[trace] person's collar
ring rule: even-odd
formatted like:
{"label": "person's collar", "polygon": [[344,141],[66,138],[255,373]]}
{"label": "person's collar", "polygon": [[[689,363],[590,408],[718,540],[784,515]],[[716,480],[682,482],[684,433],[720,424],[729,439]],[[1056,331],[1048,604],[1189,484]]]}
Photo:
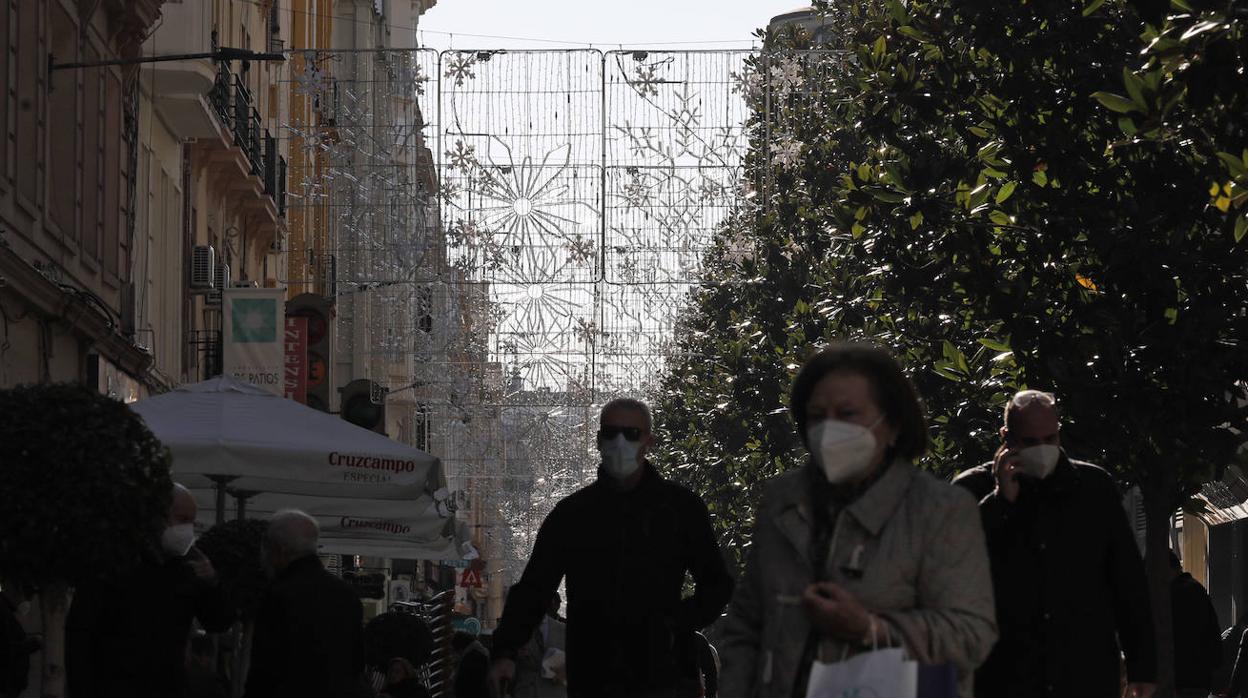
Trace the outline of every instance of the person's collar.
{"label": "person's collar", "polygon": [[645,459],[640,466],[641,476],[636,486],[629,490],[625,491],[618,489],[616,480],[600,465],[598,469],[598,478],[597,483],[610,492],[627,495],[649,489],[660,477],[649,460]]}
{"label": "person's collar", "polygon": [[296,573],[312,569],[320,569],[322,566],[319,557],[314,553],[310,553],[293,560],[277,575],[278,580],[284,578]]}
{"label": "person's collar", "polygon": [[873,535],[878,535],[903,500],[916,473],[914,466],[904,459],[898,458],[881,466],[883,470],[875,481],[868,484],[846,508],[846,511]]}
{"label": "person's collar", "polygon": [[1062,450],[1057,463],[1052,474],[1042,482],[1043,489],[1052,492],[1063,492],[1067,491],[1076,485],[1079,479],[1078,472],[1064,450]]}

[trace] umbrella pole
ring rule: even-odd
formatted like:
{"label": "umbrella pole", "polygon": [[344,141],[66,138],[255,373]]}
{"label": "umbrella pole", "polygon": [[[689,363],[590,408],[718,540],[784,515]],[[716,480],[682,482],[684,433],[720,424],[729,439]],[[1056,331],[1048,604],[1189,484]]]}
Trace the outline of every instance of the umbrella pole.
{"label": "umbrella pole", "polygon": [[216,514],[215,523],[219,525],[225,522],[225,512],[227,488],[227,484],[237,478],[237,476],[207,475],[208,479],[214,482],[216,491]]}
{"label": "umbrella pole", "polygon": [[246,504],[248,499],[253,496],[261,493],[257,491],[233,490],[230,492],[235,496],[237,505],[237,519],[241,521],[246,518]]}

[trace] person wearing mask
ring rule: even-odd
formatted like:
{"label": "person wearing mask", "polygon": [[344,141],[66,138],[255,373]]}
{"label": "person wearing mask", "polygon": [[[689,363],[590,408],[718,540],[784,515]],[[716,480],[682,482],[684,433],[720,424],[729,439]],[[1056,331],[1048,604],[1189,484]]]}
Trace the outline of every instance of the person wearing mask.
{"label": "person wearing mask", "polygon": [[[601,458],[597,481],[559,502],[541,526],[531,556],[519,582],[511,589],[500,624],[494,634],[494,661],[491,677],[497,690],[515,680],[517,652],[530,640],[562,578],[566,577],[568,611],[566,660],[569,696],[592,698],[641,698],[697,695],[698,678],[692,634],[718,618],[731,595],[732,581],[712,530],[707,508],[698,495],[663,478],[645,456],[654,442],[650,409],[638,400],[619,399],[609,402],[601,412],[597,443]],[[694,579],[693,595],[682,601],[682,590],[687,572]]]}
{"label": "person wearing mask", "polygon": [[365,670],[362,605],[353,587],[324,569],[318,556],[319,526],[311,516],[297,510],[283,510],[271,516],[262,547],[262,561],[272,582],[262,601],[256,621],[250,668],[244,698],[352,698],[360,692]]}
{"label": "person wearing mask", "polygon": [[179,698],[187,692],[186,654],[193,620],[211,633],[228,630],[234,618],[219,588],[216,571],[208,558],[194,546],[197,505],[190,491],[175,483],[158,556],[141,562],[134,571],[114,583],[102,580],[76,587],[66,622],[66,664],[69,693],[76,698]]}
{"label": "person wearing mask", "polygon": [[1206,589],[1188,573],[1184,571],[1177,555],[1172,551],[1169,556],[1171,578],[1170,582],[1173,628],[1175,685],[1178,698],[1208,698],[1213,685],[1213,674],[1221,662],[1221,639],[1220,624]]}
{"label": "person wearing mask", "polygon": [[982,528],[973,498],[913,465],[928,447],[927,427],[915,389],[895,360],[883,349],[857,344],[834,344],[814,354],[800,370],[791,389],[790,408],[799,436],[811,455],[807,465],[767,481],[756,514],[745,570],[718,635],[722,664],[718,694],[723,698],[789,698],[805,696],[814,662],[832,663],[876,647],[902,647],[920,663],[938,665],[956,673],[957,695],[970,698],[974,672],[996,639],[991,581]]}
{"label": "person wearing mask", "polygon": [[1144,567],[1112,476],[1098,466],[1070,459],[1062,449],[1056,399],[1048,393],[1028,389],[1013,396],[1005,406],[1001,445],[992,462],[960,474],[953,482],[979,494],[990,477],[994,486],[979,504],[989,547],[1001,638],[977,676],[977,695],[984,698],[1060,696],[1113,697],[1120,695],[1120,655],[1125,655],[1127,698],[1148,698],[1155,690],[1155,653],[1153,629]]}

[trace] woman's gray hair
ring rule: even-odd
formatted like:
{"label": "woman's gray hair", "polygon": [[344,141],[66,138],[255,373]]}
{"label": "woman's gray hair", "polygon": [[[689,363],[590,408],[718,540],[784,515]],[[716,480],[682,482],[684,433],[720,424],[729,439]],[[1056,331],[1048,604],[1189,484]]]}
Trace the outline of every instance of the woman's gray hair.
{"label": "woman's gray hair", "polygon": [[270,517],[266,538],[273,547],[293,557],[318,553],[319,525],[313,517],[299,510],[288,509],[277,512]]}

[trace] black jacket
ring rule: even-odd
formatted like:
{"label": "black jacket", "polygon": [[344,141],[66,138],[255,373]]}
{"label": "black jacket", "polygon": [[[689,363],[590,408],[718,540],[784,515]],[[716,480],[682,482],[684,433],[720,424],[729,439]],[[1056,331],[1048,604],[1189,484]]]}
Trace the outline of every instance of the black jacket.
{"label": "black jacket", "polygon": [[[627,494],[614,490],[609,477],[601,474],[598,481],[561,501],[543,523],[521,580],[512,587],[501,622],[494,635],[494,657],[512,656],[526,643],[548,607],[561,578],[567,575],[567,656],[569,695],[604,698],[625,690],[671,688],[696,680],[696,660],[692,633],[719,618],[731,595],[733,583],[716,541],[705,504],[690,490],[665,480],[647,462],[640,484]],[[696,582],[693,596],[682,601],[681,594],[687,570]]]}
{"label": "black jacket", "polygon": [[250,669],[245,694],[246,698],[348,698],[357,694],[364,668],[363,623],[362,605],[353,587],[325,570],[316,555],[308,555],[293,562],[277,576],[264,598],[256,622]]}
{"label": "black jacket", "polygon": [[0,594],[0,698],[15,698],[27,688],[31,654],[38,651],[39,645],[33,638],[29,637],[16,616],[16,608],[7,596]]}
{"label": "black jacket", "polygon": [[[1028,698],[1051,695],[1066,698],[1113,698],[1120,694],[1120,641],[1130,682],[1152,682],[1155,678],[1155,649],[1149,597],[1143,564],[1113,480],[1106,471],[1094,465],[1070,460],[1063,454],[1052,476],[1042,481],[1024,479],[1018,500],[1012,504],[992,492],[980,504],[992,567],[1000,640],[976,676],[976,695],[981,698]],[[965,486],[964,478],[954,481]]]}
{"label": "black jacket", "polygon": [[208,586],[195,577],[183,557],[145,564],[116,583],[95,582],[77,587],[67,617],[66,660],[69,694],[77,698],[167,698],[184,696],[187,685],[185,655],[193,618],[207,630],[218,633],[229,628],[233,619],[218,586]]}
{"label": "black jacket", "polygon": [[1208,594],[1204,587],[1189,574],[1183,573],[1171,581],[1175,679],[1176,689],[1201,689],[1207,692],[1211,689],[1213,672],[1221,663],[1222,656],[1220,625]]}

